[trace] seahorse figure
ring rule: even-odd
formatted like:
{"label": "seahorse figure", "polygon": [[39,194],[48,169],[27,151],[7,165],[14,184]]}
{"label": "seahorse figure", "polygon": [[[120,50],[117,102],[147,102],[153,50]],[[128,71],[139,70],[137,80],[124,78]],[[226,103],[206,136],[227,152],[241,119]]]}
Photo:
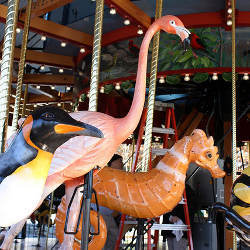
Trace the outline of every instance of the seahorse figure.
{"label": "seahorse figure", "polygon": [[[197,129],[189,136],[187,136],[177,142],[165,155],[155,168],[147,172],[143,172],[130,173],[119,170],[106,167],[94,176],[94,188],[97,193],[99,205],[104,206],[136,218],[154,218],[172,210],[178,204],[182,197],[185,185],[186,173],[190,162],[194,162],[198,165],[210,171],[211,175],[215,178],[221,178],[226,174],[217,166],[218,153],[217,147],[213,146],[214,142],[212,137],[207,138],[206,134],[201,130]],[[64,223],[59,221],[56,226],[57,234],[63,234]],[[60,209],[59,213],[65,213],[66,207]],[[57,213],[57,217],[62,216]]]}

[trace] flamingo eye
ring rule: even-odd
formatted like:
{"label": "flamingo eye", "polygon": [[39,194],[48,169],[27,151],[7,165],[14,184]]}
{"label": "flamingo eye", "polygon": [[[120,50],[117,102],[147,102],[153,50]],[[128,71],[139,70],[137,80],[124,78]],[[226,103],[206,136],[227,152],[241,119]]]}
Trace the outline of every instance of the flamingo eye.
{"label": "flamingo eye", "polygon": [[212,157],[212,153],[211,152],[207,152],[207,154],[206,154],[209,159],[213,158]]}
{"label": "flamingo eye", "polygon": [[172,20],[168,23],[170,23],[170,25],[175,25],[175,21]]}

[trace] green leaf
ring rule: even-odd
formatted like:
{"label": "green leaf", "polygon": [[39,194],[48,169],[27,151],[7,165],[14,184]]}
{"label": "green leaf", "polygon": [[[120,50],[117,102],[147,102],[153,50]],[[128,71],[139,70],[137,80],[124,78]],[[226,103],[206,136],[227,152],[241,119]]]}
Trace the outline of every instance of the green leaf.
{"label": "green leaf", "polygon": [[180,75],[170,75],[172,76],[167,76],[166,78],[166,82],[170,84],[177,84],[181,82],[181,78]]}
{"label": "green leaf", "polygon": [[200,63],[200,57],[196,58],[193,58],[191,63],[193,67],[194,68],[198,68],[198,66]]}
{"label": "green leaf", "polygon": [[123,89],[127,89],[131,87],[132,85],[133,84],[129,81],[126,81],[121,83],[121,88]]}
{"label": "green leaf", "polygon": [[209,67],[210,61],[210,59],[204,56],[205,57],[201,57],[201,62],[204,66],[205,67]]}
{"label": "green leaf", "polygon": [[107,84],[109,85],[105,85],[104,88],[104,93],[108,94],[113,91],[114,87],[112,84]]}
{"label": "green leaf", "polygon": [[207,73],[196,73],[192,79],[195,83],[200,83],[204,82],[208,80],[209,74]]}
{"label": "green leaf", "polygon": [[225,81],[231,82],[232,80],[232,73],[230,72],[226,73],[228,72],[224,73],[223,72],[222,76]]}
{"label": "green leaf", "polygon": [[214,35],[210,33],[209,34],[207,33],[202,36],[203,39],[207,39],[213,42],[216,42],[217,40],[217,36]]}
{"label": "green leaf", "polygon": [[79,100],[80,102],[84,102],[87,96],[85,93],[84,93],[80,95]]}
{"label": "green leaf", "polygon": [[191,50],[189,50],[185,52],[183,56],[180,56],[178,60],[176,61],[180,63],[181,63],[185,62],[190,59],[193,55]]}
{"label": "green leaf", "polygon": [[169,70],[171,65],[171,63],[167,63],[163,65],[160,70],[161,71]]}

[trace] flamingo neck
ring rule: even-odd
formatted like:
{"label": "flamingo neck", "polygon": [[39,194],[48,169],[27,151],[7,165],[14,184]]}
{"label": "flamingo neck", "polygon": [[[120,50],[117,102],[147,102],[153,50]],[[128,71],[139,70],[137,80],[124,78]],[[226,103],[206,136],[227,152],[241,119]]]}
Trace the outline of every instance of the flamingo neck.
{"label": "flamingo neck", "polygon": [[[123,118],[119,120],[119,124],[118,128],[117,133],[121,135],[122,139],[125,140],[134,130],[138,124],[141,116],[144,105],[145,99],[146,84],[147,62],[149,45],[152,38],[156,32],[160,30],[160,25],[156,22],[151,25],[146,33],[141,46],[139,55],[138,66],[136,81],[133,100],[129,111],[127,115]],[[123,130],[126,133],[122,133]]]}

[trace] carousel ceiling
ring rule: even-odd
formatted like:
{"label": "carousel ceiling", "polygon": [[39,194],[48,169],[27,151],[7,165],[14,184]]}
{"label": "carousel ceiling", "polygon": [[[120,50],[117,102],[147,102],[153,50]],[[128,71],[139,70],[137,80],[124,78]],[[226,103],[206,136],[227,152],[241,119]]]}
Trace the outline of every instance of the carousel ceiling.
{"label": "carousel ceiling", "polygon": [[[95,1],[87,0],[50,0],[46,1],[38,0],[33,4],[26,62],[26,73],[24,77],[24,83],[29,85],[28,100],[30,110],[37,105],[58,103],[66,109],[70,110],[73,95],[78,96],[84,93],[81,99],[86,99],[89,83],[95,9]],[[163,2],[163,15],[178,15],[183,22],[198,38],[191,41],[191,48],[184,52],[179,41],[171,35],[162,34],[160,42],[158,85],[157,92],[157,100],[167,101],[182,100],[193,98],[215,92],[213,80],[219,82],[224,86],[229,86],[231,81],[231,25],[230,0],[183,0],[177,1],[169,0]],[[104,10],[101,69],[100,77],[101,81],[100,92],[109,93],[115,90],[122,95],[128,97],[132,94],[137,66],[138,52],[143,35],[154,18],[155,8],[155,0],[140,0],[136,1],[120,0],[106,0]],[[236,0],[236,44],[238,81],[244,93],[249,93],[248,73],[250,73],[249,63],[250,51],[250,1]],[[22,31],[26,1],[21,0],[15,54],[16,61],[13,74],[12,106],[14,102],[16,78],[22,40]],[[7,0],[0,0],[0,42],[2,47],[4,32],[4,24],[7,11]]]}

